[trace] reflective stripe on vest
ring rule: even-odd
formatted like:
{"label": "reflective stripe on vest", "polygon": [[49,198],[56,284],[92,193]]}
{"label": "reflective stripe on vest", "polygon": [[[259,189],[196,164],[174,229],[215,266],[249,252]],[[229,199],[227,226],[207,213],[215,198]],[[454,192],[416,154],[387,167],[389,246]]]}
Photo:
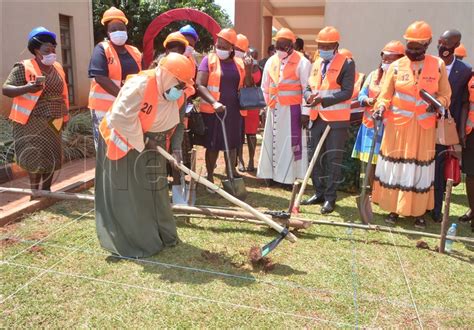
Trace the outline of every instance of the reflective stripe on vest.
{"label": "reflective stripe on vest", "polygon": [[[208,58],[208,64],[209,76],[207,86],[207,88],[216,101],[220,101],[220,82],[222,73],[221,68],[220,60],[215,53],[209,53]],[[239,73],[240,80],[239,81],[239,89],[243,86],[244,76],[245,78],[244,64],[242,59],[234,57],[234,62],[236,66]],[[207,113],[213,113],[215,112],[212,105],[201,99],[200,106],[200,112]]]}
{"label": "reflective stripe on vest", "polygon": [[[26,124],[44,89],[44,88],[35,93],[28,93],[14,97],[9,117],[11,120],[21,124]],[[22,61],[25,71],[25,78],[27,82],[35,81],[37,76],[42,76],[41,70],[35,59],[30,59]],[[69,101],[68,90],[64,71],[59,63],[55,62],[53,65],[54,69],[58,72],[63,84],[62,98],[67,109],[69,109]],[[63,121],[67,122],[69,118],[67,114],[63,116]]]}
{"label": "reflective stripe on vest", "polygon": [[271,64],[269,68],[269,75],[270,81],[268,94],[269,94],[268,106],[272,109],[276,108],[277,103],[281,105],[294,105],[302,103],[303,89],[301,85],[301,81],[297,75],[297,69],[300,62],[303,57],[301,53],[294,51],[289,57],[282,71],[281,68],[281,60],[275,55],[270,58]]}
{"label": "reflective stripe on vest", "polygon": [[[419,125],[425,129],[434,128],[436,125],[436,114],[426,112],[428,105],[419,95],[419,90],[424,89],[434,96],[438,90],[438,86],[440,77],[440,69],[442,65],[442,60],[434,56],[426,55],[425,55],[422,68],[416,83],[411,61],[406,57],[401,58],[393,63],[395,72],[395,90],[392,99],[392,110],[388,119],[397,125],[406,125],[415,115]],[[410,116],[407,115],[409,112]]]}
{"label": "reflective stripe on vest", "polygon": [[[323,98],[334,94],[341,91],[341,86],[337,83],[337,79],[346,60],[344,56],[338,53],[336,53],[329,67],[326,72],[324,79],[322,79],[321,71],[321,67],[323,60],[322,58],[318,58],[313,64],[308,82],[313,93],[318,93]],[[310,119],[315,121],[319,115],[325,121],[346,121],[350,120],[351,108],[350,109],[351,102],[351,98],[337,104],[323,108],[321,104],[315,107],[310,110]]]}
{"label": "reflective stripe on vest", "polygon": [[[88,108],[103,113],[108,111],[116,98],[103,89],[93,78],[91,81]],[[104,41],[100,43],[103,47],[108,66],[108,76],[116,86],[121,87],[122,81],[122,70],[120,61],[117,53],[109,41]],[[125,48],[130,55],[135,61],[140,72],[141,69],[142,55],[137,48],[129,45],[125,45]]]}
{"label": "reflective stripe on vest", "polygon": [[[156,72],[153,68],[152,70],[146,70],[139,73],[139,75],[143,75],[147,77],[147,82],[144,93],[143,99],[139,106],[140,109],[149,109],[149,111],[140,111],[138,116],[140,121],[143,133],[147,132],[153,123],[157,115],[158,110],[157,107],[159,95],[158,95],[158,88],[156,78]],[[122,158],[133,148],[119,132],[115,129],[111,123],[110,118],[112,116],[112,112],[107,112],[99,127],[100,132],[107,146],[107,150],[106,154],[109,159],[113,160],[117,160]]]}

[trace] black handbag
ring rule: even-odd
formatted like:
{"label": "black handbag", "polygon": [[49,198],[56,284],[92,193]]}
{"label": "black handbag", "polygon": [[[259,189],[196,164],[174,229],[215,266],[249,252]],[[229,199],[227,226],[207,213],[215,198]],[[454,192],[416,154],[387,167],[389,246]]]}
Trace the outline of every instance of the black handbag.
{"label": "black handbag", "polygon": [[266,104],[263,93],[260,87],[247,87],[245,88],[241,88],[239,93],[239,97],[240,109],[243,110],[261,109],[267,106]]}
{"label": "black handbag", "polygon": [[205,133],[205,126],[201,113],[195,108],[197,107],[193,107],[191,111],[187,114],[189,118],[188,125],[188,127],[191,133],[198,135],[204,135]]}

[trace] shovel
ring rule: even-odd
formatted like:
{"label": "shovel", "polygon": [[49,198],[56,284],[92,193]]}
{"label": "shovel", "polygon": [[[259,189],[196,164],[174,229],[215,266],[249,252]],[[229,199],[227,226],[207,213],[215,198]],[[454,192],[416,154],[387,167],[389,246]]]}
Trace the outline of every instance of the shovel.
{"label": "shovel", "polygon": [[243,178],[234,178],[233,173],[233,167],[231,163],[227,136],[225,122],[224,124],[227,113],[224,109],[224,114],[221,119],[217,112],[216,115],[220,122],[222,127],[223,136],[225,148],[226,157],[227,173],[228,179],[222,181],[223,187],[225,191],[241,200],[245,200],[248,194],[246,190]]}
{"label": "shovel", "polygon": [[369,175],[373,166],[372,161],[379,130],[382,124],[382,120],[374,120],[374,137],[371,146],[367,164],[365,172],[364,180],[360,196],[356,197],[356,201],[360,217],[362,221],[366,224],[370,224],[373,219],[373,215],[370,198],[367,192],[367,188],[369,179]]}

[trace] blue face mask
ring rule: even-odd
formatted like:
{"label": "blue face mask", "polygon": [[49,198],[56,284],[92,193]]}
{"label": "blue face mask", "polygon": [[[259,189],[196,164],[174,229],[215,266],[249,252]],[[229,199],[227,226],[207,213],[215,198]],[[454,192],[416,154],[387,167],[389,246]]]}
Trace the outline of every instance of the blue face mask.
{"label": "blue face mask", "polygon": [[323,60],[330,61],[334,56],[334,50],[319,50],[319,55]]}
{"label": "blue face mask", "polygon": [[164,97],[169,101],[175,101],[179,99],[183,94],[183,90],[178,88],[174,86],[164,93]]}

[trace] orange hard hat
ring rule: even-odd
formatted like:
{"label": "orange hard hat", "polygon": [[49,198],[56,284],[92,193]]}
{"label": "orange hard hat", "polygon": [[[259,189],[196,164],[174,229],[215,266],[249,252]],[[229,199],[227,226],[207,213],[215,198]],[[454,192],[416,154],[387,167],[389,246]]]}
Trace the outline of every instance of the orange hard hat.
{"label": "orange hard hat", "polygon": [[189,43],[185,37],[179,32],[171,32],[166,38],[163,43],[163,46],[166,47],[169,42],[179,42],[183,44],[184,44],[185,47],[189,45]]}
{"label": "orange hard hat", "polygon": [[423,21],[416,21],[408,26],[403,37],[408,41],[429,41],[432,37],[432,30],[429,24]]}
{"label": "orange hard hat", "polygon": [[193,64],[186,56],[176,53],[171,52],[162,59],[159,64],[159,67],[166,70],[174,76],[179,80],[189,85],[194,85],[193,80],[195,72]]}
{"label": "orange hard hat", "polygon": [[247,52],[249,47],[249,42],[246,36],[242,34],[238,34],[237,36],[237,40],[235,46],[245,52]]}
{"label": "orange hard hat", "polygon": [[237,41],[237,34],[234,29],[230,28],[223,28],[217,35],[217,36],[227,41],[233,45],[235,45]]}
{"label": "orange hard hat", "polygon": [[295,35],[290,29],[286,28],[281,28],[276,34],[274,38],[273,36],[273,40],[277,41],[279,39],[284,39],[291,40],[292,44],[293,43],[296,41],[296,37]]}
{"label": "orange hard hat", "polygon": [[340,38],[340,35],[338,31],[335,27],[331,26],[327,26],[320,30],[316,38],[316,42],[321,43],[332,43],[339,42]]}
{"label": "orange hard hat", "polygon": [[401,41],[396,40],[392,40],[385,45],[381,52],[384,53],[397,54],[404,55],[405,53],[405,48]]}
{"label": "orange hard hat", "polygon": [[352,52],[347,49],[343,48],[342,48],[338,50],[339,53],[349,59],[353,59],[353,57]]}
{"label": "orange hard hat", "polygon": [[461,43],[455,50],[454,55],[461,57],[467,57],[467,51],[464,45]]}
{"label": "orange hard hat", "polygon": [[106,10],[103,15],[101,22],[102,25],[104,25],[108,22],[116,19],[121,21],[125,24],[127,25],[128,24],[128,20],[123,12],[115,7],[112,6],[112,7]]}

